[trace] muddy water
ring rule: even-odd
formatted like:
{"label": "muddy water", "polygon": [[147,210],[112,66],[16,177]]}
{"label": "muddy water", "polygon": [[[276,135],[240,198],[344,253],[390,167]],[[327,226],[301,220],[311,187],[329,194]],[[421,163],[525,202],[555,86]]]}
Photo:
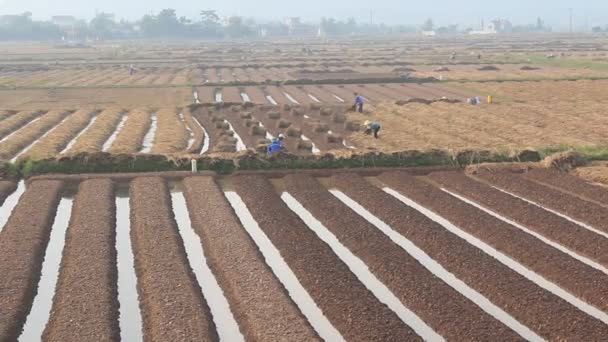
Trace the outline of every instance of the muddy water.
{"label": "muddy water", "polygon": [[604,237],[604,238],[608,238],[608,233],[599,230],[589,225],[574,219],[568,216],[551,209],[545,207],[540,204],[519,196],[510,192],[504,190],[497,187],[493,186],[493,188],[511,196],[517,198],[551,213],[565,219],[586,229]]}
{"label": "muddy water", "polygon": [[243,227],[255,242],[264,257],[266,262],[280,282],[282,283],[291,298],[301,311],[321,338],[327,341],[345,341],[341,335],[326,318],[292,271],[283,259],[279,252],[259,226],[240,197],[236,192],[229,191],[224,194],[230,203]]}
{"label": "muddy water", "polygon": [[334,94],[333,93],[334,98],[335,98],[340,102],[344,103],[345,101],[345,100],[338,96]]}
{"label": "muddy water", "polygon": [[237,151],[243,151],[247,149],[247,148],[242,139],[234,129],[234,128],[230,122],[226,120],[225,121],[229,126],[230,132],[231,130],[234,134],[234,136],[237,140],[237,146],[236,144]]}
{"label": "muddy water", "polygon": [[125,114],[117,126],[115,130],[112,134],[103,145],[102,148],[102,152],[106,152],[109,150],[123,128],[125,124],[129,117],[127,114]]}
{"label": "muddy water", "polygon": [[240,94],[243,101],[244,102],[251,102],[250,98],[248,94],[244,92],[241,92]]}
{"label": "muddy water", "polygon": [[13,136],[17,134],[22,130],[34,123],[38,121],[43,117],[41,116],[39,116],[20,128],[16,130],[10,134],[0,140],[0,144],[1,143],[7,140]]}
{"label": "muddy water", "polygon": [[537,233],[497,213],[478,204],[477,203],[445,189],[441,189],[441,190],[462,201],[479,209],[492,216],[533,236],[544,243],[572,257],[577,260],[602,272],[608,275],[608,269],[600,264],[569,249],[557,243],[552,241]]}
{"label": "muddy water", "polygon": [[[582,311],[608,325],[608,314],[590,305],[551,282],[508,256],[500,252],[484,242],[458,228],[447,220],[388,187],[383,190],[442,226],[446,229],[492,257],[519,274],[544,289],[568,302]],[[507,323],[502,322],[520,334],[522,333]],[[523,337],[529,338],[523,334]]]}
{"label": "muddy water", "polygon": [[75,145],[79,138],[87,132],[96,121],[98,116],[94,116],[85,128],[74,137],[60,153],[61,154],[63,154],[67,152]]}
{"label": "muddy water", "polygon": [[73,199],[63,198],[58,207],[56,216],[51,231],[49,243],[46,250],[37,292],[30,312],[28,316],[22,333],[18,340],[23,342],[40,340],[51,313],[53,299],[55,292],[65,241],[66,233],[69,223],[73,201]]}
{"label": "muddy water", "polygon": [[510,315],[495,305],[489,300],[481,294],[456,277],[412,242],[394,230],[355,201],[340,191],[336,190],[329,190],[333,195],[359,215],[375,226],[409,254],[428,270],[458,292],[473,302],[486,312],[494,317],[529,341],[544,341],[541,337],[520,323]]}
{"label": "muddy water", "polygon": [[312,153],[315,154],[320,154],[321,152],[321,150],[317,148],[315,144],[310,139],[303,135],[301,135],[301,139],[305,141],[311,141],[312,145]]}
{"label": "muddy water", "polygon": [[354,275],[377,297],[379,301],[385,304],[398,315],[401,320],[408,325],[420,336],[427,341],[445,341],[443,337],[437,333],[413,312],[403,305],[399,299],[379,280],[370,272],[366,264],[354,254],[338,240],[336,236],[332,233],[308,211],[293,197],[289,193],[283,192],[281,198],[290,209],[323,241],[330,246],[333,251],[349,268]]}
{"label": "muddy water", "polygon": [[[273,140],[274,138],[274,137],[271,133],[267,131],[265,137],[268,140]],[[260,127],[264,127],[265,129],[265,127],[261,122],[259,123]]]}
{"label": "muddy water", "polygon": [[216,328],[221,341],[244,341],[244,338],[232,313],[228,302],[222,290],[207,263],[199,236],[195,233],[192,227],[187,206],[183,193],[179,192],[175,192],[171,194],[174,214],[186,251],[187,257],[211,311]]}
{"label": "muddy water", "polygon": [[0,209],[0,232],[2,231],[14,209],[23,193],[25,192],[26,188],[25,182],[23,180],[18,183],[17,190],[7,197],[4,203]]}
{"label": "muddy water", "polygon": [[69,114],[64,118],[56,125],[43,134],[41,137],[35,140],[22,150],[15,155],[11,160],[12,163],[16,162],[19,157],[24,154],[28,151],[39,141],[43,139],[53,132],[54,131],[64,123],[71,117],[71,114]]}
{"label": "muddy water", "polygon": [[277,104],[278,106],[278,104],[272,96],[268,95],[267,94],[266,98],[270,103],[276,106]]}
{"label": "muddy water", "polygon": [[321,102],[318,98],[311,94],[308,94],[309,98],[311,98],[314,102],[321,103]]}
{"label": "muddy water", "polygon": [[150,153],[153,147],[153,145],[156,133],[158,123],[158,119],[156,114],[154,113],[151,117],[151,125],[149,130],[144,137],[142,144],[142,148],[140,152],[141,153]]}
{"label": "muddy water", "polygon": [[183,112],[180,112],[178,115],[180,119],[189,133],[189,137],[188,142],[187,149],[190,149],[194,143],[195,142],[195,138],[194,134],[192,130],[186,122],[184,116]]}
{"label": "muddy water", "polygon": [[139,301],[137,289],[137,281],[134,264],[134,258],[130,236],[130,206],[128,197],[120,197],[128,195],[128,188],[123,191],[117,191],[120,193],[116,199],[116,239],[118,282],[118,299],[120,307],[120,313],[119,320],[121,339],[123,341],[142,341],[142,319],[139,306]]}
{"label": "muddy water", "polygon": [[299,105],[300,103],[292,97],[289,93],[285,92],[283,92],[283,93],[288,100],[295,104]]}
{"label": "muddy water", "polygon": [[199,99],[199,96],[197,91],[194,91],[193,94],[194,101],[196,104],[200,104],[201,103]]}

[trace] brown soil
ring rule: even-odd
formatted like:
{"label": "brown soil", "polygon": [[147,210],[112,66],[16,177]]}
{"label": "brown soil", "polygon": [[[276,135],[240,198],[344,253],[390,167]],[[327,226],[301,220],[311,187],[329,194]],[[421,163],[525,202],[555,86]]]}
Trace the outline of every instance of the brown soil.
{"label": "brown soil", "polygon": [[604,252],[608,247],[608,241],[589,231],[563,218],[548,212],[543,209],[511,196],[480,182],[474,180],[460,173],[451,172],[430,174],[430,178],[450,190],[481,204],[485,207],[494,211],[570,249],[588,257],[608,267],[608,256]]}
{"label": "brown soil", "polygon": [[[600,339],[608,333],[608,329],[603,323],[588,316],[557,296],[553,295],[450,232],[425,216],[355,175],[332,177],[332,184],[369,210],[373,214],[421,248],[449,271],[514,317],[520,322],[547,339]],[[506,293],[517,294],[517,296],[505,296]],[[586,334],[582,338],[581,333]]]}
{"label": "brown soil", "polygon": [[468,204],[457,199],[433,186],[402,173],[389,173],[379,177],[383,182],[446,219],[465,231],[484,241],[537,273],[602,310],[608,309],[608,298],[600,294],[608,293],[608,276],[602,272],[578,261],[517,228],[506,223]]}
{"label": "brown soil", "polygon": [[17,188],[17,184],[15,182],[11,181],[0,181],[0,206],[3,204],[7,197],[13,193]]}
{"label": "brown soil", "polygon": [[42,114],[42,113],[35,111],[21,111],[10,117],[0,122],[0,138],[3,138],[16,131],[34,119]]}
{"label": "brown soil", "polygon": [[110,148],[109,152],[114,154],[129,153],[129,154],[138,153],[141,149],[143,140],[151,126],[151,114],[150,109],[137,109],[129,112],[128,117],[123,127]]}
{"label": "brown soil", "polygon": [[[370,269],[407,307],[415,312],[439,334],[449,340],[516,340],[520,338],[510,330],[446,284],[439,280],[416,260],[374,226],[348,208],[332,195],[319,183],[309,176],[301,175],[285,177],[286,191],[292,195],[343,243],[348,248],[366,263]],[[466,325],[466,330],[459,328]]]}
{"label": "brown soil", "polygon": [[533,169],[523,175],[525,178],[530,179],[545,185],[553,187],[556,189],[568,192],[572,194],[577,195],[589,200],[597,202],[601,204],[608,204],[608,192],[606,188],[601,186],[591,184],[582,179],[563,172],[541,169]]}
{"label": "brown soil", "polygon": [[234,178],[234,184],[239,194],[264,232],[278,249],[282,256],[326,316],[338,331],[349,341],[385,341],[389,339],[401,341],[418,339],[417,335],[390,310],[376,299],[370,291],[353,275],[345,264],[332,252],[331,248],[320,240],[281,200],[268,181],[261,177],[243,176]]}
{"label": "brown soil", "polygon": [[64,183],[60,181],[38,181],[30,183],[27,190],[22,196],[3,230],[0,234],[0,274],[2,274],[2,284],[0,288],[0,306],[2,310],[0,317],[0,341],[16,341],[21,332],[37,291],[37,285],[40,278],[42,265],[56,211],[60,200],[60,192]]}
{"label": "brown soil", "polygon": [[319,339],[317,335],[268,266],[265,263],[255,244],[243,229],[234,215],[231,208],[212,177],[193,177],[184,180],[185,193],[194,230],[201,239],[208,263],[223,289],[246,340],[299,341],[311,341]]}
{"label": "brown soil", "polygon": [[86,152],[97,152],[102,150],[103,145],[113,133],[123,116],[123,112],[118,109],[106,109],[99,114],[96,121],[85,134],[78,139],[78,140],[68,152],[71,154],[73,153]]}
{"label": "brown soil", "polygon": [[67,231],[60,272],[50,317],[42,338],[48,341],[79,341],[92,339],[109,341],[120,339],[118,293],[117,282],[115,238],[115,201],[113,183],[109,180],[94,180],[81,183],[73,206],[70,224]]}
{"label": "brown soil", "polygon": [[138,290],[142,312],[144,337],[145,341],[174,341],[181,340],[214,341],[218,339],[209,309],[203,297],[199,286],[189,265],[181,238],[171,210],[171,202],[167,185],[161,178],[137,178],[130,184],[131,227],[131,236],[138,282]]}
{"label": "brown soil", "polygon": [[476,176],[488,181],[497,186],[503,189],[516,194],[540,204],[546,207],[560,212],[605,232],[608,232],[608,208],[599,205],[539,184],[517,175],[493,173],[478,173]]}

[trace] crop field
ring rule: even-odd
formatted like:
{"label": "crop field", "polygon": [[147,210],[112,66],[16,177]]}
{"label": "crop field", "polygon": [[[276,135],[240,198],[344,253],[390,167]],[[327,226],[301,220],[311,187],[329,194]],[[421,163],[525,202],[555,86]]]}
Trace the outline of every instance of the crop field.
{"label": "crop field", "polygon": [[[82,339],[138,341],[162,341],[183,339],[210,340],[334,341],[551,340],[599,341],[608,338],[608,260],[604,252],[608,246],[608,190],[567,174],[534,167],[523,174],[504,169],[466,173],[460,171],[413,169],[261,173],[253,172],[223,177],[183,173],[82,176],[40,176],[25,182],[0,181],[0,269],[2,273],[0,339],[77,341]],[[167,122],[158,110],[158,125]]]}

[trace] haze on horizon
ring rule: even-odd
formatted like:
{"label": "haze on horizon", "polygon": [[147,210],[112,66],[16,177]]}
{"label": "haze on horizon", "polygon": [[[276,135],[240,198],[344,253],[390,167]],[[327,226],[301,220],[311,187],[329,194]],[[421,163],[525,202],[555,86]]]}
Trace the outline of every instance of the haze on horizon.
{"label": "haze on horizon", "polygon": [[136,20],[148,13],[156,13],[165,8],[174,8],[181,17],[196,18],[201,10],[214,9],[222,16],[236,15],[256,18],[263,20],[279,20],[284,17],[297,16],[307,21],[315,21],[323,17],[331,17],[342,19],[353,17],[360,22],[369,22],[372,11],[374,23],[418,25],[431,16],[438,24],[476,25],[481,19],[509,19],[515,24],[532,23],[540,16],[548,24],[558,29],[567,27],[569,23],[569,8],[573,8],[574,18],[574,26],[580,28],[598,25],[604,26],[608,24],[608,0],[587,0],[583,1],[563,0],[523,0],[497,1],[469,0],[430,0],[425,2],[406,0],[331,0],[312,0],[292,2],[281,0],[260,0],[256,1],[234,0],[226,0],[212,4],[189,0],[155,0],[141,1],[107,0],[60,0],[49,4],[48,0],[0,0],[0,14],[16,14],[28,11],[33,13],[34,18],[45,19],[55,15],[72,15],[89,20],[98,12],[115,13],[118,19]]}

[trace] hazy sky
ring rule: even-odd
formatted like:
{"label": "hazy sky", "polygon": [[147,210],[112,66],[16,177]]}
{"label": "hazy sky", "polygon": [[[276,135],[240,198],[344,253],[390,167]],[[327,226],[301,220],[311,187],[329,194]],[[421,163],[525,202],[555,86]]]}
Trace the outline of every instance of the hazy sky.
{"label": "hazy sky", "polygon": [[34,13],[34,17],[43,18],[59,14],[70,14],[89,19],[94,15],[96,10],[114,13],[120,18],[136,19],[145,13],[156,12],[164,8],[175,8],[180,15],[195,18],[201,9],[215,9],[222,15],[240,15],[268,19],[279,19],[286,16],[300,16],[307,20],[315,20],[323,16],[341,18],[354,17],[359,21],[369,21],[370,9],[374,11],[375,21],[393,24],[418,24],[423,22],[426,17],[433,17],[438,24],[473,24],[482,19],[507,18],[517,24],[532,22],[539,16],[555,27],[568,25],[568,8],[573,7],[576,26],[608,24],[608,0],[471,0],[428,0],[424,1],[398,0],[303,0],[296,1],[282,0],[233,0],[211,1],[182,0],[0,0],[0,14],[9,14],[18,13],[28,10]]}

